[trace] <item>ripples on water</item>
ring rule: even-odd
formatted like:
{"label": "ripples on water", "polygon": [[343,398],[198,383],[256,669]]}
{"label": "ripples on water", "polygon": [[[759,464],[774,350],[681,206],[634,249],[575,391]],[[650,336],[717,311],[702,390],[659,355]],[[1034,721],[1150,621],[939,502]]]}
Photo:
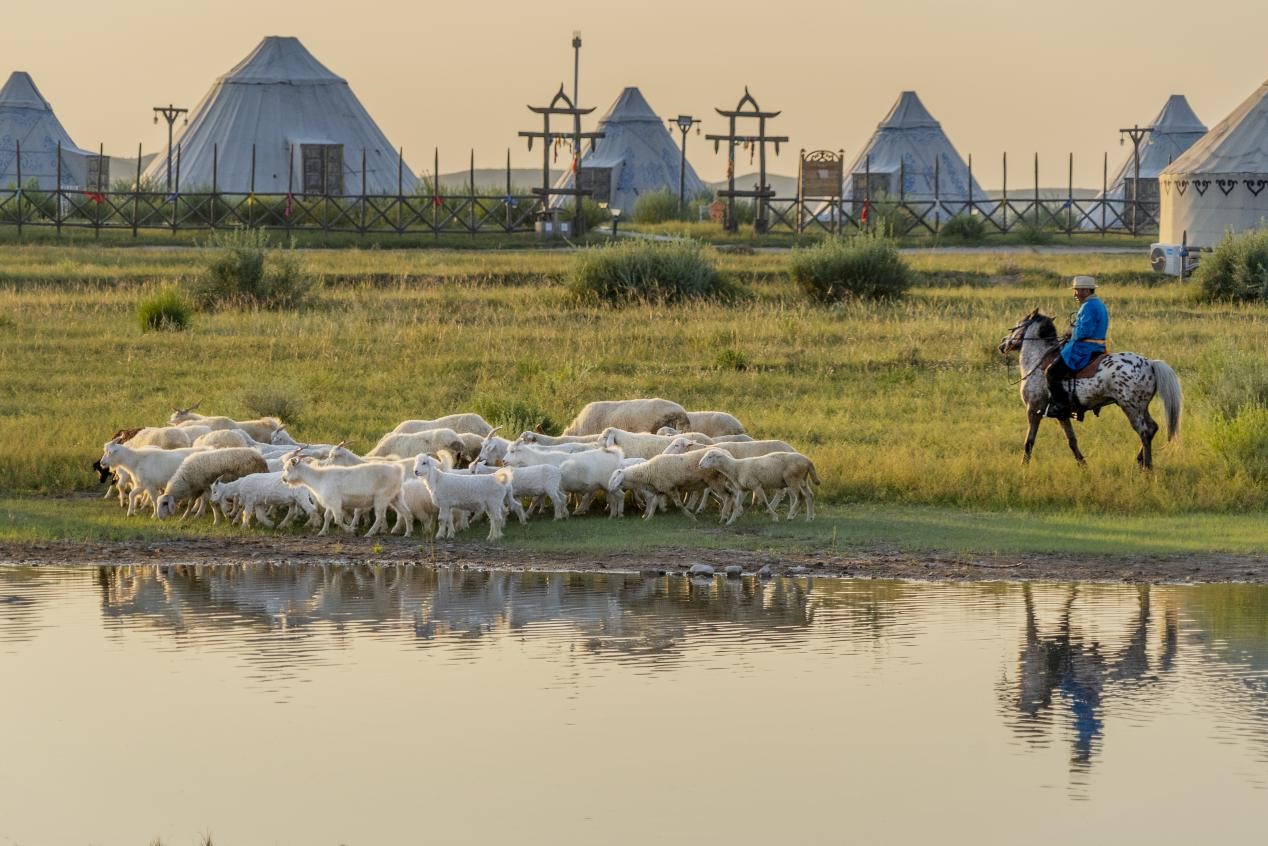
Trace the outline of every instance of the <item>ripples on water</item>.
{"label": "ripples on water", "polygon": [[[387,842],[409,834],[419,794],[429,796],[426,831],[481,841],[531,835],[526,842],[755,842],[773,837],[936,839],[955,820],[975,842],[1011,842],[1009,822],[1060,811],[1052,825],[1025,838],[1033,844],[1098,833],[1118,842],[1179,832],[1169,815],[1194,802],[1240,833],[1268,821],[1268,589],[1258,586],[957,585],[780,578],[769,582],[614,574],[520,573],[413,567],[259,566],[0,569],[0,676],[10,691],[0,708],[0,842],[147,842],[158,833],[182,843],[199,830],[219,831],[216,842]],[[116,777],[163,798],[140,813],[103,810],[70,824],[33,787],[46,779],[91,790]],[[336,812],[348,784],[307,779],[340,768],[402,786],[402,806],[368,815]],[[739,801],[750,791],[755,799],[797,802],[796,820],[721,821],[691,799]],[[227,783],[255,784],[254,789],[211,810],[158,775],[171,770],[212,796]],[[130,724],[126,745],[96,744],[92,721]],[[309,810],[283,824],[268,813],[292,791]],[[629,803],[675,802],[629,819]],[[1149,816],[1115,827],[1136,801]],[[504,810],[504,825],[483,812],[490,801]],[[543,817],[540,802],[565,804]]]}

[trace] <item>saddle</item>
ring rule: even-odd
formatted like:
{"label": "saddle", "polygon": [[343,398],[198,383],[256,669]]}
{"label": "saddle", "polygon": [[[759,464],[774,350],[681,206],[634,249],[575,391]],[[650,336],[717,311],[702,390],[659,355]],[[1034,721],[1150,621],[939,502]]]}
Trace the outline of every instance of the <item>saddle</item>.
{"label": "saddle", "polygon": [[[1070,403],[1070,412],[1079,422],[1083,422],[1086,412],[1090,410],[1095,415],[1099,417],[1100,407],[1086,408],[1079,402],[1075,385],[1076,380],[1095,376],[1107,356],[1107,352],[1096,352],[1086,365],[1064,382]],[[1059,349],[1053,351],[1043,359],[1041,367],[1045,370],[1055,361],[1059,354]]]}
{"label": "saddle", "polygon": [[[1096,352],[1090,360],[1088,364],[1074,374],[1073,379],[1089,378],[1095,375],[1103,363],[1107,355],[1105,352]],[[1048,366],[1054,362],[1059,354],[1059,350],[1054,350],[1045,357],[1041,364],[1041,369],[1046,370]]]}

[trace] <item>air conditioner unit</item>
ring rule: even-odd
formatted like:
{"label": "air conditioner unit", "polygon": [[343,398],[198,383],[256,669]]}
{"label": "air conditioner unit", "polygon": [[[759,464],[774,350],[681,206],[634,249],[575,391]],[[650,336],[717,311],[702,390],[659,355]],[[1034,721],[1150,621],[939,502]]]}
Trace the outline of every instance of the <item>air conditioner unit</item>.
{"label": "air conditioner unit", "polygon": [[1185,260],[1189,251],[1182,245],[1176,245],[1156,243],[1150,246],[1150,263],[1154,272],[1160,273],[1171,276],[1182,276],[1185,271]]}

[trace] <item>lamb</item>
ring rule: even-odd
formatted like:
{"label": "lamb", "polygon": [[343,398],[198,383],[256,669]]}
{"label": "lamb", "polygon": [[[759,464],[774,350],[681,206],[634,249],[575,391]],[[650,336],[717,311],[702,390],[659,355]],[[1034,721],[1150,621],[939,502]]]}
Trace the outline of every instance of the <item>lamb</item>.
{"label": "lamb", "polygon": [[127,515],[131,516],[135,513],[138,496],[148,495],[155,506],[154,517],[158,516],[157,504],[160,493],[188,456],[203,451],[191,448],[175,449],[164,449],[160,447],[135,447],[112,440],[103,447],[103,454],[99,462],[104,467],[110,469],[122,469],[131,478],[133,485],[127,496]]}
{"label": "lamb", "polygon": [[527,430],[520,434],[517,441],[537,446],[552,446],[564,444],[573,444],[580,443],[597,445],[599,434],[585,435],[570,435],[552,436]]}
{"label": "lamb", "polygon": [[284,424],[276,417],[263,417],[251,420],[240,421],[224,416],[205,416],[192,412],[201,403],[197,403],[186,409],[174,408],[169,420],[170,424],[179,426],[192,425],[201,425],[213,430],[228,429],[239,429],[247,433],[253,440],[263,443],[271,443],[275,433],[284,428]]}
{"label": "lamb", "polygon": [[473,464],[481,464],[495,466],[501,463],[512,442],[491,433],[486,438]]}
{"label": "lamb", "polygon": [[[600,443],[605,446],[619,446],[627,456],[649,459],[662,453],[676,438],[654,434],[629,432],[615,427],[609,427],[603,431],[600,437]],[[713,444],[712,439],[705,435],[691,434],[676,436],[704,444]]]}
{"label": "lamb", "polygon": [[316,504],[306,489],[288,486],[282,479],[282,471],[252,474],[230,481],[216,481],[212,483],[209,493],[211,504],[218,507],[229,517],[231,512],[226,506],[229,501],[236,501],[236,507],[241,509],[241,520],[244,527],[249,526],[252,516],[271,529],[274,525],[267,514],[267,509],[274,507],[284,507],[288,510],[277,528],[286,528],[299,513],[305,513],[312,521],[316,514]]}
{"label": "lamb", "polygon": [[441,449],[448,449],[456,454],[462,454],[465,445],[456,431],[448,428],[441,428],[406,434],[396,434],[390,433],[384,436],[375,447],[366,453],[366,457],[391,457],[400,458],[413,457],[423,453],[434,453]]}
{"label": "lamb", "polygon": [[681,494],[698,490],[710,489],[723,503],[730,498],[730,489],[724,477],[716,471],[699,467],[697,456],[661,454],[634,466],[617,468],[609,479],[607,486],[610,496],[619,496],[622,490],[631,490],[645,499],[644,519],[649,519],[656,511],[660,496],[667,496],[677,507],[694,521],[695,517],[682,501]]}
{"label": "lamb", "polygon": [[[511,486],[511,499],[509,504],[522,524],[527,522],[527,516],[519,501],[527,497],[532,497],[529,513],[533,511],[540,500],[549,498],[553,507],[555,520],[567,518],[566,497],[563,487],[563,473],[560,467],[546,464],[502,469],[510,474]],[[472,471],[477,474],[492,474],[499,469],[482,462],[472,465]]]}
{"label": "lamb", "polygon": [[238,447],[256,447],[256,442],[241,429],[217,429],[200,436],[193,441],[192,446],[216,449]]}
{"label": "lamb", "polygon": [[687,415],[690,422],[689,427],[692,431],[701,432],[714,437],[729,435],[741,435],[746,433],[746,429],[738,419],[729,413],[718,411],[688,411]]}
{"label": "lamb", "polygon": [[776,521],[780,518],[775,508],[779,499],[772,503],[766,496],[766,490],[787,491],[790,498],[788,520],[793,520],[798,507],[799,495],[805,495],[806,521],[814,520],[814,493],[810,483],[819,484],[820,480],[810,459],[796,452],[778,452],[750,458],[736,458],[721,448],[709,448],[699,459],[698,466],[703,469],[715,469],[727,478],[734,491],[734,499],[727,525],[733,524],[742,512],[742,492],[751,491],[763,501]]}
{"label": "lamb", "polygon": [[[776,452],[797,452],[792,446],[781,440],[759,440],[755,441],[727,442],[715,442],[712,446],[726,451],[736,458],[745,458],[758,456]],[[703,445],[684,438],[678,437],[665,450],[665,454],[681,454],[704,449],[709,445]]]}
{"label": "lamb", "polygon": [[403,480],[401,491],[401,500],[405,507],[405,511],[397,527],[402,529],[403,537],[412,535],[414,519],[422,521],[428,534],[434,533],[437,525],[438,512],[431,494],[430,490],[422,480],[415,477],[410,477]]}
{"label": "lamb", "polygon": [[439,526],[436,538],[454,538],[453,513],[455,509],[486,513],[490,523],[490,531],[487,540],[500,540],[505,522],[505,502],[511,491],[511,475],[501,470],[489,475],[461,475],[444,472],[435,458],[422,453],[416,459],[414,473],[425,479],[437,509]]}
{"label": "lamb", "polygon": [[[594,498],[599,492],[608,490],[607,483],[613,473],[622,467],[625,457],[620,447],[608,447],[569,456],[559,467],[562,479],[562,486],[565,491],[581,497],[573,513],[580,514],[587,512]],[[608,497],[609,514],[615,514],[616,508],[613,498]]]}
{"label": "lamb", "polygon": [[345,510],[370,507],[374,509],[375,519],[365,536],[374,536],[386,526],[386,509],[394,503],[399,503],[404,478],[399,464],[388,462],[373,462],[349,467],[333,466],[318,466],[310,459],[296,454],[287,459],[281,480],[291,486],[302,486],[308,489],[324,512],[324,520],[319,535],[327,535],[332,518],[346,531],[352,531],[351,522],[345,524],[343,517]]}
{"label": "lamb", "polygon": [[[198,513],[201,513],[204,500],[212,483],[217,480],[228,481],[256,473],[267,473],[267,462],[260,453],[251,448],[231,448],[197,452],[186,457],[167,484],[162,495],[158,498],[156,514],[159,519],[165,519],[175,513],[177,501],[182,500],[198,501]],[[213,522],[216,513],[213,508]]]}
{"label": "lamb", "polygon": [[494,428],[477,413],[458,413],[431,420],[416,419],[403,421],[392,430],[392,434],[412,434],[432,429],[448,428],[460,433],[468,433],[486,437],[493,432]]}
{"label": "lamb", "polygon": [[590,402],[564,430],[563,435],[585,435],[599,433],[610,426],[632,432],[654,432],[659,428],[667,425],[686,430],[691,428],[687,413],[681,405],[661,398]]}

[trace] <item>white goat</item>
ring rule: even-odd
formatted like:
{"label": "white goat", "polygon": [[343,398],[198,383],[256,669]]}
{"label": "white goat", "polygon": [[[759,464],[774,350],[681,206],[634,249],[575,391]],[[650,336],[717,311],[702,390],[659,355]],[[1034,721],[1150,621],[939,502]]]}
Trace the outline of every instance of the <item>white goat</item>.
{"label": "white goat", "polygon": [[569,435],[553,436],[526,430],[517,438],[518,442],[539,446],[550,446],[573,443],[584,443],[597,445],[599,434],[583,435]]}
{"label": "white goat", "polygon": [[484,437],[488,436],[495,429],[477,413],[458,413],[430,420],[415,419],[403,421],[392,430],[392,434],[411,434],[432,429],[448,428],[459,433],[469,433]]}
{"label": "white goat", "polygon": [[286,528],[300,512],[305,514],[311,523],[316,516],[316,505],[310,493],[305,488],[288,486],[282,479],[282,471],[248,475],[232,481],[212,483],[210,490],[210,499],[213,506],[218,506],[227,518],[240,508],[242,526],[249,526],[253,516],[266,526],[273,529],[274,525],[268,514],[270,508],[287,508],[286,514],[277,527]]}
{"label": "white goat", "polygon": [[[554,509],[554,520],[567,518],[566,497],[562,483],[563,473],[560,467],[546,464],[524,467],[500,468],[510,474],[511,486],[511,500],[508,504],[523,525],[527,521],[528,513],[532,513],[543,499],[549,499]],[[473,473],[486,475],[498,472],[498,468],[478,461],[471,469]],[[531,498],[529,510],[527,514],[521,504],[523,498]]]}
{"label": "white goat", "polygon": [[[619,446],[627,456],[649,459],[662,453],[676,438],[654,434],[629,432],[615,427],[609,427],[600,435],[600,443],[605,446]],[[701,444],[711,444],[713,439],[695,432],[675,437],[688,439]]]}
{"label": "white goat", "polygon": [[510,474],[499,471],[489,475],[462,475],[444,472],[436,458],[426,454],[420,454],[415,461],[415,474],[426,481],[437,509],[439,526],[436,537],[454,538],[453,512],[455,508],[488,515],[490,530],[487,540],[500,540],[505,522],[506,501],[511,487]]}
{"label": "white goat", "polygon": [[316,465],[309,459],[297,455],[287,459],[282,478],[285,483],[292,486],[303,486],[308,489],[325,513],[320,535],[328,534],[330,524],[333,519],[346,531],[352,531],[353,521],[344,522],[344,511],[370,507],[374,510],[375,519],[366,536],[373,536],[386,527],[386,509],[400,498],[403,476],[400,466],[394,463],[370,463],[348,467]]}
{"label": "white goat", "polygon": [[448,428],[441,428],[406,434],[396,434],[390,433],[384,436],[375,447],[365,454],[367,458],[376,457],[402,458],[415,456],[422,453],[434,453],[441,449],[448,449],[457,454],[462,454],[465,446],[457,432]]}
{"label": "white goat", "polygon": [[203,450],[190,448],[178,449],[167,449],[153,446],[133,447],[113,440],[104,445],[100,463],[104,468],[125,470],[134,484],[127,495],[127,514],[131,517],[135,513],[138,497],[147,496],[154,506],[154,517],[158,515],[158,501],[160,494],[186,457]]}

